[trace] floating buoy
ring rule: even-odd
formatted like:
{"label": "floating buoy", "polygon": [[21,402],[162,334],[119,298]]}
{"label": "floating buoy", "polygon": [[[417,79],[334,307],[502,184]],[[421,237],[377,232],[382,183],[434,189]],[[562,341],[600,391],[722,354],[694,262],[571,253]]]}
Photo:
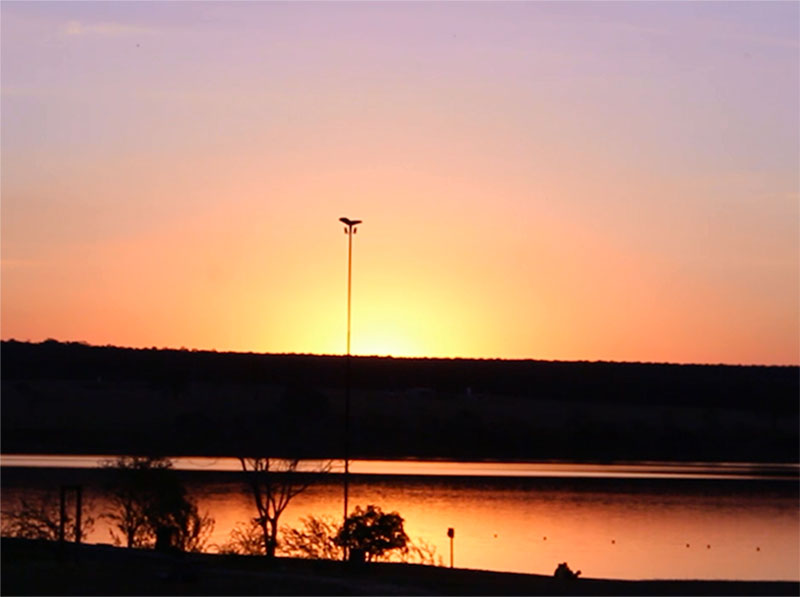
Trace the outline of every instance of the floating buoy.
{"label": "floating buoy", "polygon": [[710,549],[711,547],[711,545],[709,544],[707,544],[707,549]]}
{"label": "floating buoy", "polygon": [[760,547],[756,547],[756,551],[760,551]]}
{"label": "floating buoy", "polygon": [[545,536],[544,535],[543,540],[547,540],[547,537]]}
{"label": "floating buoy", "polygon": [[688,543],[686,543],[686,547],[689,548],[690,546],[690,544]]}
{"label": "floating buoy", "polygon": [[613,538],[611,541],[612,544],[615,544],[615,540]]}

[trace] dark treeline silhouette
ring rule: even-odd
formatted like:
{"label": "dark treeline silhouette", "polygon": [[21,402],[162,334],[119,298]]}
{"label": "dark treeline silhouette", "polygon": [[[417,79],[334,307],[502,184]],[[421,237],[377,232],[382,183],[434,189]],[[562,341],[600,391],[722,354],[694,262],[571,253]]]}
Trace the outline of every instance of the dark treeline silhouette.
{"label": "dark treeline silhouette", "polygon": [[[561,400],[583,399],[589,394],[593,401],[636,402],[647,404],[716,406],[760,410],[767,408],[788,412],[797,411],[800,380],[797,367],[775,366],[690,365],[610,362],[367,357],[354,357],[357,372],[352,382],[360,389],[385,390],[429,389],[436,392],[461,393],[469,389],[475,393],[555,398]],[[99,347],[78,343],[63,343],[51,340],[40,343],[12,341],[1,342],[2,380],[30,379],[146,381],[177,386],[193,381],[288,385],[305,384],[310,380],[318,387],[336,389],[344,385],[344,357],[289,354],[226,353],[209,351]]]}
{"label": "dark treeline silhouette", "polygon": [[[353,450],[356,457],[419,457],[531,459],[550,458],[798,461],[799,367],[666,364],[353,357]],[[250,454],[338,457],[342,449],[341,408],[345,379],[344,357],[101,347],[79,343],[3,341],[0,350],[2,382],[2,451],[245,455]]]}

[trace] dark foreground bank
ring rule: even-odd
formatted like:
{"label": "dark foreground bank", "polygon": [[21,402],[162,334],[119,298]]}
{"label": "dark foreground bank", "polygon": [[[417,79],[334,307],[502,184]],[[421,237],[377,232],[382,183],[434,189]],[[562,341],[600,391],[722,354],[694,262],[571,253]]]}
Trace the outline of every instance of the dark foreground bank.
{"label": "dark foreground bank", "polygon": [[169,554],[92,545],[64,545],[48,542],[3,538],[0,547],[2,566],[0,593],[6,595],[545,595],[800,595],[800,582],[702,581],[625,581],[590,579],[561,581],[545,576],[456,569],[405,564],[372,564],[353,567],[337,562],[278,558],[271,562],[262,557],[228,556],[205,554]]}

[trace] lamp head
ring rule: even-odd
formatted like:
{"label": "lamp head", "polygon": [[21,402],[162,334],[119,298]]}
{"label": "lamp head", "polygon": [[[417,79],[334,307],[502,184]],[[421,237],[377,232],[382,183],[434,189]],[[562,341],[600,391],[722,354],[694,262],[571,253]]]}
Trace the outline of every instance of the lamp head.
{"label": "lamp head", "polygon": [[338,220],[350,227],[351,227],[361,223],[363,221],[359,220],[351,220],[345,217],[342,217]]}

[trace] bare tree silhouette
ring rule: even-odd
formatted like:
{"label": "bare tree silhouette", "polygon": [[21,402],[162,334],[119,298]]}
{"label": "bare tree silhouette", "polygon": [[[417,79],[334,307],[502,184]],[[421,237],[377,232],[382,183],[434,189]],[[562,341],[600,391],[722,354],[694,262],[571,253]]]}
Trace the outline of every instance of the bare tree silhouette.
{"label": "bare tree silhouette", "polygon": [[[4,500],[2,515],[0,519],[0,532],[2,536],[55,541],[59,540],[62,527],[59,497],[57,492],[46,492],[40,494],[23,497],[11,502]],[[94,519],[91,513],[91,505],[85,502],[81,505],[80,532],[81,536],[85,537],[94,527]],[[68,541],[75,541],[75,520],[73,508],[67,508],[64,512],[65,517],[63,521],[64,539]]]}
{"label": "bare tree silhouette", "polygon": [[[264,543],[264,552],[267,557],[274,557],[278,544],[279,518],[294,497],[306,490],[312,481],[311,477],[298,472],[299,459],[279,459],[263,457],[239,457],[258,515],[253,521],[261,530]],[[331,466],[329,461],[311,472],[327,472]]]}

